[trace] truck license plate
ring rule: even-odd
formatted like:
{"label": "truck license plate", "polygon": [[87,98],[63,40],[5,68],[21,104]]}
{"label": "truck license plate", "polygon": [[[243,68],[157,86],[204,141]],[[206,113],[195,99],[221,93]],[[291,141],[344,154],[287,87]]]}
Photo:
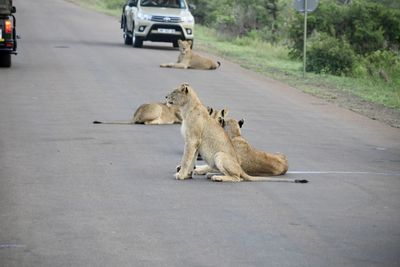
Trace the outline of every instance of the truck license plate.
{"label": "truck license plate", "polygon": [[167,34],[175,33],[175,29],[169,29],[159,28],[158,31],[160,33],[169,33]]}

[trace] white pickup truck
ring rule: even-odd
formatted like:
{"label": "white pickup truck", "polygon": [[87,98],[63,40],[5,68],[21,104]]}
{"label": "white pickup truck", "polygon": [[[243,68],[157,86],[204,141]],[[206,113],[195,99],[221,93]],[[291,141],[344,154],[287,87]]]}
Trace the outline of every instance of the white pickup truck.
{"label": "white pickup truck", "polygon": [[123,9],[121,19],[121,28],[123,31],[124,43],[127,45],[132,45],[136,47],[142,47],[144,41],[168,42],[172,43],[174,47],[178,47],[178,40],[193,40],[194,23],[194,19],[185,0],[128,0]]}

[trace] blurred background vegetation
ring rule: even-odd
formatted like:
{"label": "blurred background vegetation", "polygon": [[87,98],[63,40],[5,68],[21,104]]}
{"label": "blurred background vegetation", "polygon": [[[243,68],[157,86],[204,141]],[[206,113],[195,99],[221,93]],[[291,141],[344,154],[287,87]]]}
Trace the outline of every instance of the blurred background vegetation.
{"label": "blurred background vegetation", "polygon": [[[388,0],[384,1],[376,0],[321,0],[316,11],[309,14],[308,19],[308,43],[307,70],[319,73],[327,73],[337,75],[372,77],[393,83],[400,87],[400,66],[399,55],[400,33],[400,0]],[[303,15],[292,9],[293,0],[222,0],[218,1],[196,0],[190,0],[198,7],[193,11],[198,23],[214,28],[219,32],[230,36],[248,37],[279,45],[287,46],[290,50],[290,56],[295,59],[302,57],[303,41]]]}
{"label": "blurred background vegetation", "polygon": [[[197,7],[192,12],[196,21],[195,46],[210,49],[237,62],[243,66],[269,75],[311,92],[318,94],[319,87],[324,86],[347,91],[364,99],[400,110],[400,0],[320,0],[316,10],[308,14],[307,49],[307,78],[302,80],[303,19],[304,15],[294,10],[292,0],[186,0]],[[104,10],[111,10],[114,15],[120,14],[125,0],[74,0],[97,6]]]}

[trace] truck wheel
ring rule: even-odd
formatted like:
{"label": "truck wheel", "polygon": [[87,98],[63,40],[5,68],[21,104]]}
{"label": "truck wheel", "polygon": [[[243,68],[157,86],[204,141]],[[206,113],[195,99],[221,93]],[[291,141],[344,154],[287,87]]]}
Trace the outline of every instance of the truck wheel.
{"label": "truck wheel", "polygon": [[139,48],[143,46],[143,39],[139,37],[135,37],[134,35],[133,40],[133,46]]}
{"label": "truck wheel", "polygon": [[0,54],[0,67],[11,67],[11,54]]}
{"label": "truck wheel", "polygon": [[126,23],[124,23],[124,29],[123,27],[124,35],[123,33],[124,40],[124,44],[127,45],[132,45],[133,40],[132,39],[132,35],[130,35],[126,26]]}
{"label": "truck wheel", "polygon": [[133,36],[131,36],[126,32],[124,32],[124,44],[127,45],[132,45],[133,40],[132,37]]}

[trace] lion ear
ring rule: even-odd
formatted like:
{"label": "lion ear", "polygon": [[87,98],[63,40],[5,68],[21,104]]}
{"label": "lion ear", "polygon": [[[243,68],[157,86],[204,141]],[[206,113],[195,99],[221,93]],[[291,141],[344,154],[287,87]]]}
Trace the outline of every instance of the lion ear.
{"label": "lion ear", "polygon": [[211,107],[207,107],[207,109],[210,116],[213,112],[213,108]]}
{"label": "lion ear", "polygon": [[179,46],[180,45],[182,44],[182,40],[180,38],[178,41]]}
{"label": "lion ear", "polygon": [[181,91],[185,93],[186,95],[189,91],[189,84],[185,83],[184,84],[183,82]]}
{"label": "lion ear", "polygon": [[223,108],[221,111],[221,115],[222,117],[226,117],[228,114],[229,110],[227,108]]}
{"label": "lion ear", "polygon": [[191,47],[192,45],[192,40],[188,40],[187,42]]}
{"label": "lion ear", "polygon": [[238,121],[239,126],[241,129],[244,123],[244,119],[240,119],[242,120]]}

